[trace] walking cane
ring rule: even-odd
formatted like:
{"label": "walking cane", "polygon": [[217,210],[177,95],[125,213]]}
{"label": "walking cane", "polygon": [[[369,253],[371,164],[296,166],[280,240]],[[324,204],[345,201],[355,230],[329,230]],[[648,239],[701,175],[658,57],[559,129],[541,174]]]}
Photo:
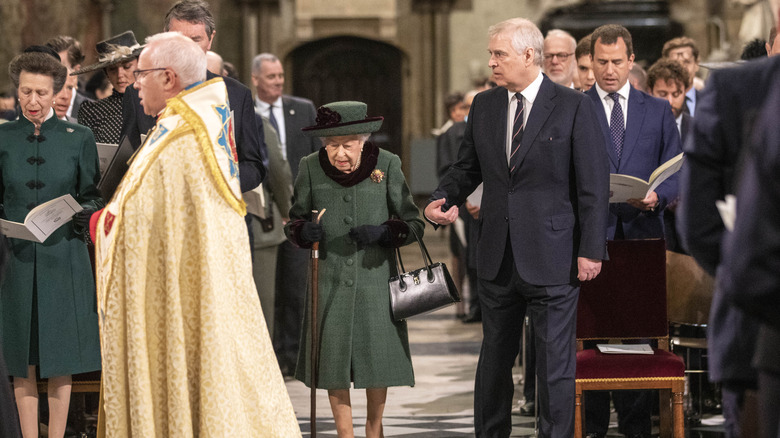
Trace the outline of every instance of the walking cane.
{"label": "walking cane", "polygon": [[[318,309],[318,255],[319,242],[314,242],[312,246],[311,255],[312,260],[311,269],[311,344],[310,348],[311,360],[311,375],[310,414],[311,420],[310,424],[311,434],[311,438],[316,438],[316,387],[318,379],[318,358],[319,360],[318,343],[317,317]],[[326,209],[324,209],[318,213],[316,209],[312,211],[312,220],[315,224],[319,223]]]}

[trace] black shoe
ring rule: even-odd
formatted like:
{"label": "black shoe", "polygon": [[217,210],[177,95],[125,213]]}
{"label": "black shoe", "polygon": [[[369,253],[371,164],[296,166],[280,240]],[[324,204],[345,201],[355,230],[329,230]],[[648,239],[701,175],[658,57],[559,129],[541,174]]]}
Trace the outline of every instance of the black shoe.
{"label": "black shoe", "polygon": [[464,318],[463,321],[465,323],[478,323],[482,321],[481,314],[470,314]]}
{"label": "black shoe", "polygon": [[520,409],[520,414],[523,416],[528,416],[532,417],[535,416],[535,403],[533,402],[526,402]]}

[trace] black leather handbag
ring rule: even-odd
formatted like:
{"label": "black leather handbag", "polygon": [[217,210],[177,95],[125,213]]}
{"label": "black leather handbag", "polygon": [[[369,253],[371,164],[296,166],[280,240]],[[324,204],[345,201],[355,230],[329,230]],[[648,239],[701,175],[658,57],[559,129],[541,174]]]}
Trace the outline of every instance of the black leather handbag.
{"label": "black leather handbag", "polygon": [[394,320],[400,321],[413,316],[433,311],[461,301],[458,291],[444,263],[433,263],[427,249],[415,230],[410,227],[420,247],[423,260],[426,266],[406,273],[401,258],[400,249],[396,248],[394,255],[396,269],[399,275],[390,278],[389,283],[391,306]]}

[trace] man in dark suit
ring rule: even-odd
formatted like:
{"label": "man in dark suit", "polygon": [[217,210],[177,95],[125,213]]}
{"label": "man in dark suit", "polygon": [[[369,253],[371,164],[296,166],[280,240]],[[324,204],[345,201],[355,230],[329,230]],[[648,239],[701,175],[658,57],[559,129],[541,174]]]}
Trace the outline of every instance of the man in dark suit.
{"label": "man in dark suit", "polygon": [[[59,55],[62,63],[67,67],[69,72],[77,71],[81,68],[81,64],[85,58],[80,42],[71,36],[61,35],[52,38],[47,41],[46,45],[56,51]],[[65,115],[67,120],[75,123],[81,103],[92,100],[89,97],[85,96],[77,86],[71,96],[69,105]]]}
{"label": "man in dark suit", "polygon": [[[254,58],[252,68],[252,81],[257,93],[255,104],[257,113],[268,119],[278,134],[283,156],[288,162],[292,172],[293,181],[297,177],[299,165],[302,158],[320,149],[321,145],[319,138],[303,136],[301,129],[305,127],[315,125],[316,109],[310,100],[282,94],[284,83],[284,70],[280,61],[275,55],[268,53],[261,53]],[[274,342],[276,352],[283,374],[290,375],[295,371],[307,282],[307,270],[309,254],[308,249],[298,248],[285,239],[279,247],[277,262],[276,302]],[[289,212],[283,212],[284,217]]]}
{"label": "man in dark suit", "polygon": [[[745,148],[743,163],[737,191],[737,210],[734,230],[724,238],[722,279],[728,299],[761,324],[756,343],[756,351],[753,361],[758,373],[759,412],[760,438],[775,438],[780,435],[780,322],[777,317],[780,312],[780,220],[780,187],[777,176],[780,171],[780,137],[777,127],[777,115],[780,111],[780,84],[775,73],[772,87],[759,114],[752,140]],[[739,358],[730,358],[737,363]]]}
{"label": "man in dark suit", "polygon": [[[631,35],[624,27],[617,25],[605,25],[596,29],[591,36],[592,66],[597,83],[586,93],[598,107],[597,119],[605,138],[610,172],[633,176],[646,180],[658,166],[681,153],[680,136],[668,101],[655,98],[633,88],[628,81],[634,58]],[[631,199],[626,203],[614,203],[609,206],[609,223],[606,239],[664,238],[663,209],[677,197],[677,178],[674,174],[643,199]],[[651,435],[650,412],[651,400],[649,391],[616,391],[613,396],[618,413],[621,432],[630,437]],[[599,437],[606,434],[609,421],[609,392],[589,392],[586,396],[586,433]]]}
{"label": "man in dark suit", "polygon": [[[475,383],[475,428],[477,437],[508,437],[511,432],[511,404],[514,390],[511,369],[518,352],[524,314],[528,313],[536,329],[537,371],[541,437],[572,437],[574,429],[575,325],[579,282],[596,278],[606,255],[605,229],[608,197],[608,170],[604,139],[597,124],[593,102],[583,94],[556,84],[541,73],[543,38],[541,32],[528,20],[517,18],[494,25],[489,29],[489,64],[498,87],[478,94],[472,104],[458,160],[442,179],[424,213],[430,222],[441,225],[453,222],[466,198],[480,183],[484,183],[477,252],[484,334]],[[515,46],[512,41],[525,41],[526,47]]]}
{"label": "man in dark suit", "polygon": [[[242,192],[246,192],[258,186],[265,177],[266,170],[262,164],[261,145],[264,141],[262,126],[258,126],[258,121],[255,116],[250,90],[239,82],[227,77],[223,77],[228,92],[229,104],[234,114],[234,123],[241,188]],[[214,19],[206,3],[200,0],[183,0],[171,7],[165,18],[164,31],[177,31],[193,40],[206,52],[210,49],[216,32]],[[127,135],[134,147],[138,148],[141,144],[140,135],[148,132],[155,125],[155,118],[144,114],[137,91],[134,87],[128,87],[123,98],[123,124],[120,138]],[[219,76],[207,71],[206,79],[209,80]]]}
{"label": "man in dark suit", "polygon": [[681,171],[681,205],[678,211],[678,228],[689,252],[703,268],[716,279],[707,330],[709,379],[722,384],[723,410],[727,437],[739,436],[739,419],[745,390],[756,388],[757,374],[751,363],[759,325],[730,302],[726,295],[752,289],[752,281],[735,286],[735,291],[728,291],[729,278],[721,270],[721,243],[726,230],[715,202],[735,193],[741,154],[749,143],[759,111],[766,100],[772,83],[780,74],[780,56],[750,62],[738,67],[713,71],[699,103],[691,138],[685,144],[686,161]]}

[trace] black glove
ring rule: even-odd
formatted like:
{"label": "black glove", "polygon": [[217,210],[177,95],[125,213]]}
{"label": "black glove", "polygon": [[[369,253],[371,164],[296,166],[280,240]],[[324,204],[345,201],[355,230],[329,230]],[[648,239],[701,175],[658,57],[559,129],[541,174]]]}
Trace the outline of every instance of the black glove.
{"label": "black glove", "polygon": [[313,243],[321,241],[324,237],[324,232],[322,227],[320,224],[316,224],[312,222],[305,222],[301,229],[300,234],[301,239],[307,242]]}
{"label": "black glove", "polygon": [[352,228],[349,232],[349,236],[357,243],[358,247],[364,247],[371,244],[387,242],[391,239],[389,225],[364,225]]}
{"label": "black glove", "polygon": [[96,211],[92,209],[84,209],[74,215],[72,219],[74,228],[76,231],[80,233],[89,228],[90,220],[92,214]]}

